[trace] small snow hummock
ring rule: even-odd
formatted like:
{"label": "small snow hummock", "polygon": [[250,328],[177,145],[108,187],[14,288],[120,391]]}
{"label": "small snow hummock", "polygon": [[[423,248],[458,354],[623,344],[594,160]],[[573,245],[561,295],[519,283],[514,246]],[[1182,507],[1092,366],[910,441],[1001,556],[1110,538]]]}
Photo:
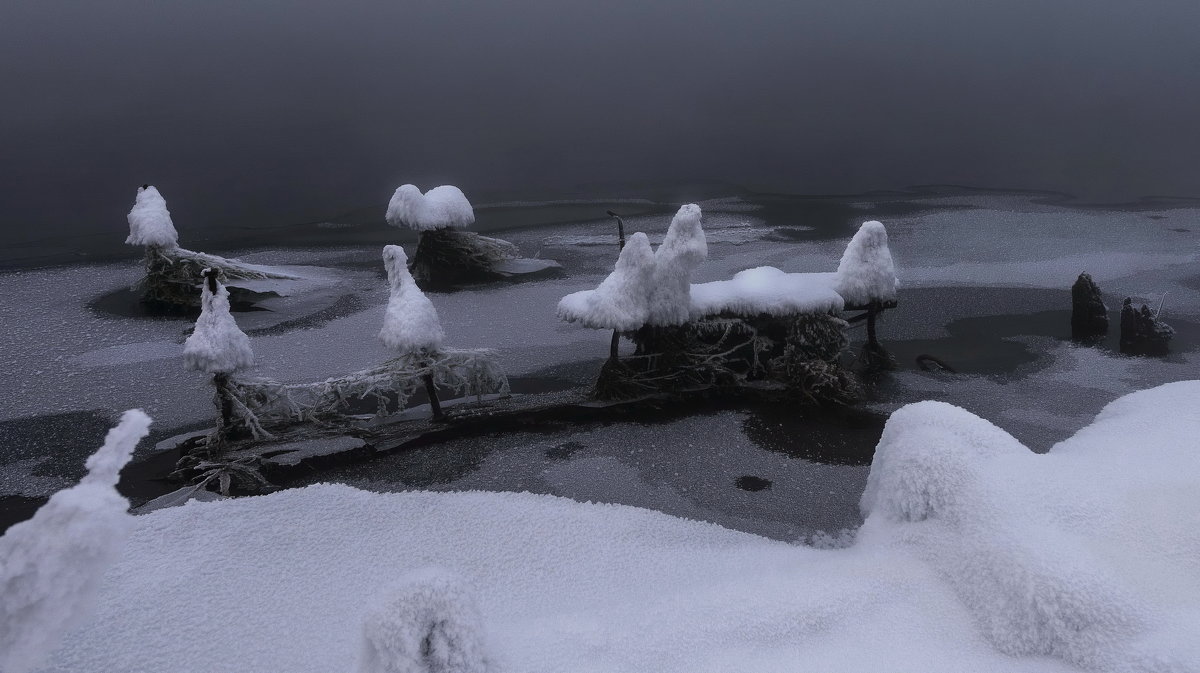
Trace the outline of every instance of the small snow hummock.
{"label": "small snow hummock", "polygon": [[674,217],[661,244],[655,252],[655,273],[649,297],[649,307],[648,324],[662,326],[683,324],[689,320],[691,304],[690,295],[691,275],[707,258],[707,246],[704,232],[701,225],[701,208],[694,204],[688,204],[681,207]]}
{"label": "small snow hummock", "polygon": [[67,632],[90,617],[105,573],[119,559],[126,541],[135,526],[133,517],[127,513],[129,502],[115,490],[119,472],[129,460],[138,441],[147,435],[151,419],[138,409],[125,412],[118,426],[110,430],[102,447],[86,462],[89,472],[76,486],[56,493],[29,520],[13,525],[0,540],[0,672],[23,673],[38,668]]}
{"label": "small snow hummock", "polygon": [[897,280],[894,265],[888,245],[888,237],[884,225],[877,221],[868,221],[863,224],[847,246],[840,262],[837,272],[838,279],[836,289],[848,306],[862,307],[872,303],[890,303],[896,300]]}
{"label": "small snow hummock", "polygon": [[166,206],[165,200],[154,186],[145,185],[138,188],[135,204],[127,216],[130,232],[125,242],[131,245],[153,246],[165,248],[177,247],[178,235]]}
{"label": "small snow hummock", "polygon": [[747,316],[766,314],[777,316],[808,313],[828,313],[843,310],[843,299],[832,287],[834,274],[822,273],[787,273],[770,266],[748,269],[737,273],[732,279],[691,285],[691,313],[693,318],[730,313]]}
{"label": "small snow hummock", "polygon": [[646,233],[638,232],[632,235],[622,250],[612,273],[595,289],[577,292],[563,297],[558,304],[558,318],[568,322],[576,322],[591,328],[630,331],[640,328],[647,320],[649,307],[648,302],[655,273],[655,256]]}
{"label": "small snow hummock", "polygon": [[186,340],[184,346],[184,364],[186,369],[218,374],[227,374],[253,365],[253,355],[247,335],[239,329],[230,311],[228,290],[220,283],[216,283],[216,293],[210,291],[207,280],[202,287],[201,311],[192,334]]}
{"label": "small snow hummock", "polygon": [[405,226],[417,231],[423,231],[447,228],[455,229],[467,227],[474,223],[475,218],[471,204],[459,188],[451,185],[445,185],[433,188],[423,195],[417,186],[406,184],[397,189],[391,199],[386,214],[386,220],[390,225],[398,227]]}
{"label": "small snow hummock", "polygon": [[363,644],[359,662],[359,673],[486,673],[491,667],[486,653],[483,620],[469,588],[453,574],[437,568],[427,568],[410,573],[384,592],[386,599],[367,614],[363,628]]}
{"label": "small snow hummock", "polygon": [[445,335],[434,306],[419,288],[407,267],[407,258],[402,246],[388,245],[383,248],[383,260],[387,270],[390,293],[383,326],[378,336],[386,346],[406,354],[421,351],[436,351],[442,347]]}

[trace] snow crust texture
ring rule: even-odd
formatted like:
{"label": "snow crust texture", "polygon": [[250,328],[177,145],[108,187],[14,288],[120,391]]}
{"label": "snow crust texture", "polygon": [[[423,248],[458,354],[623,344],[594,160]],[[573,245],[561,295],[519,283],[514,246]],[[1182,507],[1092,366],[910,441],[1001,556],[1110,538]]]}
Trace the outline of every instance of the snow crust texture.
{"label": "snow crust texture", "polygon": [[490,667],[486,652],[482,619],[470,589],[463,581],[451,573],[437,568],[428,568],[409,573],[385,592],[386,599],[368,613],[363,630],[363,646],[359,664],[359,673],[487,673]]}
{"label": "snow crust texture", "polygon": [[836,289],[849,306],[862,306],[874,302],[891,302],[896,300],[897,281],[894,264],[888,244],[888,237],[884,225],[877,221],[868,221],[863,224],[851,240],[843,254],[837,272],[838,281]]}
{"label": "snow crust texture", "polygon": [[472,206],[463,193],[458,187],[447,185],[436,187],[423,194],[420,189],[411,184],[405,184],[397,189],[391,199],[386,214],[386,220],[390,225],[398,227],[407,227],[417,231],[433,230],[443,228],[466,228],[473,224],[475,219]]}
{"label": "snow crust texture", "polygon": [[650,290],[648,324],[661,326],[682,324],[690,318],[690,291],[692,273],[707,259],[707,244],[701,224],[701,208],[694,204],[686,204],[679,209],[672,221],[662,243],[655,251],[655,272]]}
{"label": "snow crust texture", "polygon": [[[1200,660],[1200,502],[1195,496],[1200,480],[1200,382],[1190,380],[1136,393],[1109,404],[1090,427],[1038,456],[992,424],[950,405],[926,402],[895,412],[880,443],[861,505],[867,518],[849,546],[826,549],[787,544],[646,510],[527,494],[470,492],[374,494],[334,484],[172,508],[139,517],[126,554],[105,579],[96,619],[68,637],[47,671],[350,671],[361,659],[364,637],[403,654],[435,613],[458,625],[468,623],[473,597],[494,669],[528,672],[595,671],[828,671],[1195,673]],[[426,575],[393,583],[431,565],[470,582],[470,586]]]}
{"label": "snow crust texture", "polygon": [[649,298],[656,271],[654,254],[646,234],[638,232],[631,236],[622,250],[613,271],[596,289],[577,292],[563,297],[558,306],[559,319],[580,323],[591,328],[627,331],[636,330],[646,323],[649,313]]}
{"label": "snow crust texture", "polygon": [[386,346],[402,353],[414,353],[420,351],[436,351],[442,347],[445,335],[434,306],[417,285],[407,266],[407,257],[402,247],[388,244],[383,250],[383,260],[387,270],[389,286],[389,299],[379,337]]}
{"label": "snow crust texture", "polygon": [[239,329],[230,311],[228,290],[220,283],[216,284],[217,289],[214,294],[205,282],[202,289],[201,314],[198,318],[193,332],[185,341],[183,355],[185,369],[213,373],[230,373],[251,366],[254,359],[248,336]]}
{"label": "snow crust texture", "polygon": [[125,412],[119,425],[110,430],[102,447],[87,461],[88,472],[78,485],[54,494],[32,519],[12,526],[0,540],[0,672],[23,673],[36,669],[57,646],[64,634],[91,615],[104,574],[118,558],[135,523],[127,512],[128,501],[115,490],[120,469],[127,463],[137,443],[148,434],[150,418],[137,409]]}
{"label": "snow crust texture", "polygon": [[177,246],[178,236],[164,199],[154,186],[138,187],[135,204],[127,216],[130,232],[125,242],[131,245],[156,246],[166,248],[173,248]]}

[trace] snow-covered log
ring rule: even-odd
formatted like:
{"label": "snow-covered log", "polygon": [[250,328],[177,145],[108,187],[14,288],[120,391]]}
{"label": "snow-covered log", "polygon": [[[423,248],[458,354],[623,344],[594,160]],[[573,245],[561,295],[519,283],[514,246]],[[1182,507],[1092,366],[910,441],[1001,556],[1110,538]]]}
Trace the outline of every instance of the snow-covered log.
{"label": "snow-covered log", "polygon": [[482,617],[469,587],[453,574],[435,567],[410,573],[388,589],[382,602],[368,612],[363,627],[363,640],[358,669],[360,673],[485,673],[491,669]]}
{"label": "snow-covered log", "polygon": [[649,313],[649,298],[656,268],[654,254],[646,234],[638,232],[631,236],[619,256],[613,272],[595,289],[577,292],[562,298],[557,306],[558,317],[564,321],[577,323],[590,328],[630,331],[640,328],[647,320]]}
{"label": "snow-covered log", "polygon": [[402,353],[417,353],[423,351],[435,351],[441,348],[445,335],[434,306],[418,287],[407,266],[407,257],[402,247],[388,244],[383,250],[383,259],[387,271],[389,286],[389,300],[379,338],[388,347]]}
{"label": "snow-covered log", "polygon": [[138,409],[125,412],[118,426],[110,430],[102,447],[87,460],[88,474],[75,486],[54,494],[30,520],[13,525],[0,540],[0,672],[23,673],[38,668],[67,632],[87,619],[92,611],[105,572],[117,561],[134,526],[133,517],[127,513],[129,502],[115,490],[120,471],[129,460],[138,441],[147,435],[151,419]]}
{"label": "snow-covered log", "polygon": [[884,225],[876,220],[863,223],[848,245],[838,266],[836,289],[848,307],[863,308],[874,305],[895,305],[897,282],[893,260],[888,245],[888,237]]}

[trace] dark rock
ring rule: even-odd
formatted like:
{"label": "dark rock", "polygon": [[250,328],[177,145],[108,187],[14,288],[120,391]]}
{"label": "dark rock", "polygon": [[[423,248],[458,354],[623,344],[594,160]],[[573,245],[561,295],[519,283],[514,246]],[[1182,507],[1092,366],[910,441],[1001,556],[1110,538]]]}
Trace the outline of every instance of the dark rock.
{"label": "dark rock", "polygon": [[768,490],[772,487],[773,481],[755,476],[749,475],[745,475],[737,478],[735,482],[736,487],[742,490],[753,492]]}
{"label": "dark rock", "polygon": [[1072,338],[1079,340],[1085,340],[1106,334],[1109,326],[1108,310],[1102,299],[1102,293],[1088,273],[1081,273],[1072,287],[1072,316],[1071,320]]}
{"label": "dark rock", "polygon": [[1140,309],[1134,309],[1131,298],[1126,298],[1123,303],[1121,317],[1120,349],[1122,353],[1133,355],[1165,355],[1169,350],[1169,343],[1174,333],[1174,329],[1157,319],[1156,315],[1144,303]]}

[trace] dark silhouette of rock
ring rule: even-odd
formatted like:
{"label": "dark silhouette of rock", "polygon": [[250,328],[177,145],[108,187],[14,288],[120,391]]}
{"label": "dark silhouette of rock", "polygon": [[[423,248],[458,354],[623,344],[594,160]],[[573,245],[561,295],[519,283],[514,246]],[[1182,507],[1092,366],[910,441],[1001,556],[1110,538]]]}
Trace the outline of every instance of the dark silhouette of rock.
{"label": "dark silhouette of rock", "polygon": [[1121,317],[1120,349],[1122,353],[1133,355],[1165,355],[1169,349],[1169,343],[1174,333],[1172,328],[1159,320],[1155,314],[1144,303],[1140,309],[1134,309],[1131,298],[1126,298],[1123,303]]}
{"label": "dark silhouette of rock", "polygon": [[1079,340],[1094,338],[1106,334],[1109,326],[1108,310],[1103,301],[1101,292],[1088,273],[1081,273],[1072,287],[1072,312],[1071,325],[1073,338]]}

